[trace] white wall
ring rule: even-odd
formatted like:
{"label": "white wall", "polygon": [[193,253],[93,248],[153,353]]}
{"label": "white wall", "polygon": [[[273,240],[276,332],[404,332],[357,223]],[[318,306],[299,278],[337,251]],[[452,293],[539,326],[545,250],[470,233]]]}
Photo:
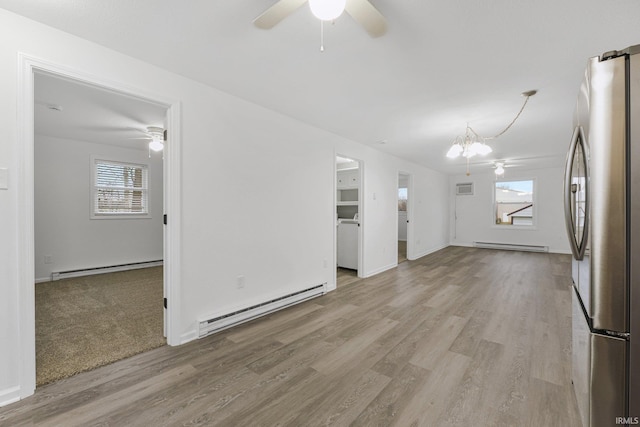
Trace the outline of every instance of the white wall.
{"label": "white wall", "polygon": [[[30,303],[19,300],[20,273],[16,248],[25,230],[18,230],[18,189],[29,184],[22,181],[18,152],[17,101],[20,88],[16,85],[20,51],[78,72],[179,102],[181,106],[181,183],[180,194],[182,218],[180,281],[181,288],[179,342],[194,339],[198,319],[321,283],[335,288],[335,270],[332,266],[335,247],[335,153],[364,161],[364,229],[363,270],[366,276],[393,267],[397,261],[397,180],[399,171],[411,173],[414,180],[412,193],[415,243],[408,253],[415,257],[448,245],[448,180],[445,176],[318,129],[185,78],[0,9],[0,116],[0,168],[8,168],[10,177],[9,189],[0,191],[0,252],[0,405],[33,392],[23,368],[32,357],[21,338],[20,307]],[[245,276],[245,287],[239,290],[235,284],[239,275]]]}
{"label": "white wall", "polygon": [[[570,251],[565,230],[563,204],[563,184],[564,170],[560,168],[525,170],[509,168],[503,180],[536,179],[536,226],[529,229],[515,229],[510,226],[498,226],[494,225],[493,200],[495,177],[494,172],[482,173],[472,172],[471,176],[462,175],[450,177],[451,220],[451,245],[472,245],[474,241],[547,246],[551,252],[566,253]],[[470,196],[455,196],[456,183],[474,182],[474,194]]]}
{"label": "white wall", "polygon": [[[157,260],[163,259],[163,200],[162,153],[154,153],[150,159],[148,152],[96,143],[67,140],[35,134],[35,154],[34,158],[35,174],[34,192],[35,206],[34,218],[35,226],[35,276],[38,281],[49,280],[52,272]],[[90,205],[91,195],[91,162],[94,155],[100,158],[149,165],[149,219],[91,219]],[[52,256],[52,263],[44,264],[45,255]]]}

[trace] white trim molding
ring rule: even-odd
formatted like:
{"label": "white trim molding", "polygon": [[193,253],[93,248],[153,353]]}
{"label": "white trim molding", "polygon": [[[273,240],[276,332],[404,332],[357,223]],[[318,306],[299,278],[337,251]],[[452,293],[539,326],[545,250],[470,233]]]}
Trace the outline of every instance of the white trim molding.
{"label": "white trim molding", "polygon": [[14,387],[0,391],[0,407],[5,406],[18,401],[21,399],[20,386],[16,386]]}
{"label": "white trim molding", "polygon": [[451,244],[447,244],[436,247],[417,253],[414,258],[407,258],[411,261],[416,260],[427,255],[431,254],[446,248],[450,246],[473,246],[471,245],[465,245],[450,243]]}
{"label": "white trim molding", "polygon": [[[18,393],[20,399],[34,394],[36,381],[35,347],[34,232],[34,73],[41,73],[79,81],[154,103],[167,109],[168,146],[165,155],[165,205],[169,220],[165,232],[164,256],[165,264],[165,296],[169,299],[166,319],[167,341],[169,345],[181,345],[180,316],[180,299],[181,207],[180,203],[181,175],[181,107],[180,102],[110,79],[67,67],[19,52],[18,61],[17,137],[15,147],[18,154],[18,165],[16,189],[18,196],[17,212],[18,224],[18,245],[17,249],[18,265],[19,307],[20,359],[20,375],[19,386],[10,393]],[[0,394],[1,401],[4,395]]]}

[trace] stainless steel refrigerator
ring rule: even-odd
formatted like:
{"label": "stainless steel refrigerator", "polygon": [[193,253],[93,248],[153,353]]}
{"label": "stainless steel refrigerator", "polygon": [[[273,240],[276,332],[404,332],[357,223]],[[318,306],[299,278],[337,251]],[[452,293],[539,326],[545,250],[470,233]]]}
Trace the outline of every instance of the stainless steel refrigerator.
{"label": "stainless steel refrigerator", "polygon": [[569,239],[573,255],[572,268],[573,288],[572,378],[583,425],[593,427],[638,424],[640,415],[640,44],[621,51],[613,51],[590,59],[580,89],[574,119],[574,130],[567,161],[565,176],[565,214]]}

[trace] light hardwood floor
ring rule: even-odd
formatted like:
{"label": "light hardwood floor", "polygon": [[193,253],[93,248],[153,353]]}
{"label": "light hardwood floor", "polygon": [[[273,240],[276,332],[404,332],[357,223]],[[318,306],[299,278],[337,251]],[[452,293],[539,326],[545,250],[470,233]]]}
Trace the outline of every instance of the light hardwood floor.
{"label": "light hardwood floor", "polygon": [[34,396],[0,409],[0,425],[79,425],[148,426],[152,425],[291,426],[347,425],[366,426],[580,426],[570,380],[570,256],[451,247],[370,278],[355,280],[334,292],[261,319],[179,347],[164,347],[38,389]]}

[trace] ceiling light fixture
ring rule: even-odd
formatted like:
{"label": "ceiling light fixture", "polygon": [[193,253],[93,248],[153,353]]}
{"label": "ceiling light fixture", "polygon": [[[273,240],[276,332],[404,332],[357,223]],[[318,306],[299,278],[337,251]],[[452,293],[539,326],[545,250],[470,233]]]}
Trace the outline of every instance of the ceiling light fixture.
{"label": "ceiling light fixture", "polygon": [[477,155],[487,155],[493,151],[491,147],[485,143],[488,140],[496,139],[508,131],[520,116],[524,109],[530,97],[536,94],[537,90],[531,90],[520,94],[526,98],[521,108],[513,120],[502,131],[495,135],[490,137],[482,137],[472,128],[467,124],[465,135],[456,137],[446,155],[449,158],[453,159],[461,156],[466,158],[467,168],[466,176],[470,175],[469,168],[469,159]]}
{"label": "ceiling light fixture", "polygon": [[495,165],[495,172],[496,176],[503,176],[505,171],[504,168],[504,162],[496,162]]}
{"label": "ceiling light fixture", "polygon": [[344,12],[346,4],[346,0],[309,0],[309,4],[311,11],[315,17],[323,21],[331,21],[336,19]]}
{"label": "ceiling light fixture", "polygon": [[454,140],[453,144],[447,153],[447,157],[452,158],[456,158],[460,156],[464,157],[468,159],[477,155],[485,155],[491,153],[492,151],[491,147],[486,144],[483,138],[478,135],[472,128],[467,125],[465,136],[457,136]]}
{"label": "ceiling light fixture", "polygon": [[149,156],[151,151],[158,152],[163,150],[164,146],[164,129],[157,127],[147,127],[147,135],[151,140],[148,145],[149,149]]}

